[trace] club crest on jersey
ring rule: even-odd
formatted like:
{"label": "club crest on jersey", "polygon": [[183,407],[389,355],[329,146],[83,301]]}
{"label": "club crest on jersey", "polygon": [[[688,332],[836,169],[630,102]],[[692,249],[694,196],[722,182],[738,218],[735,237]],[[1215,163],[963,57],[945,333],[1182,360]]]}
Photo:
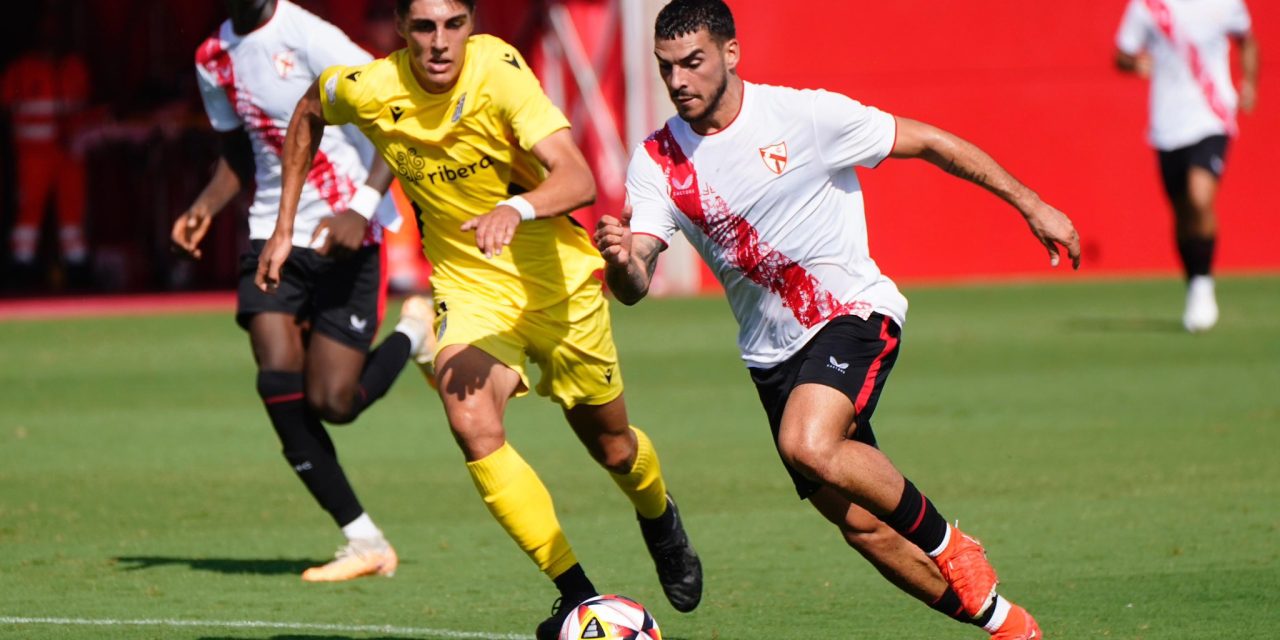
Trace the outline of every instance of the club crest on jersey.
{"label": "club crest on jersey", "polygon": [[451,117],[451,123],[455,123],[459,121],[463,113],[466,97],[467,97],[465,92],[459,97],[457,105]]}
{"label": "club crest on jersey", "polygon": [[274,54],[272,57],[275,69],[281,78],[287,78],[290,73],[295,67],[297,62],[295,53],[291,50],[287,50]]}
{"label": "club crest on jersey", "polygon": [[760,148],[759,151],[762,160],[767,168],[774,173],[780,175],[784,172],[788,159],[787,147],[785,141]]}

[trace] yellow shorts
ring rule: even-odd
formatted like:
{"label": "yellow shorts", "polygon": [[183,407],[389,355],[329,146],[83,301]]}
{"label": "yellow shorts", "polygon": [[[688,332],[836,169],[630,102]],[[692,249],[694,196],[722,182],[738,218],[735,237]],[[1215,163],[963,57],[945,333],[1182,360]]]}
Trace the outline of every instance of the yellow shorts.
{"label": "yellow shorts", "polygon": [[[436,353],[449,345],[466,344],[479,348],[519,374],[523,385],[515,395],[522,396],[531,388],[568,409],[580,404],[601,405],[616,399],[624,389],[615,345],[612,338],[609,310],[599,282],[591,279],[567,299],[552,307],[531,311],[491,302],[477,296],[455,295],[435,300]],[[535,388],[530,385],[525,357],[538,365],[542,374]]]}

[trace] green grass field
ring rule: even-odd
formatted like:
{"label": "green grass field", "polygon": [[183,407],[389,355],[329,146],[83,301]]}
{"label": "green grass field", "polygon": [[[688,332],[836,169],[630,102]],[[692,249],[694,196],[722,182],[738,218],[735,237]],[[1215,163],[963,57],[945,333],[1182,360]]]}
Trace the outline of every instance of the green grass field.
{"label": "green grass field", "polygon": [[[304,585],[297,573],[331,554],[341,537],[284,463],[256,395],[247,339],[226,313],[0,323],[0,638],[398,638],[529,637],[556,594],[481,506],[444,422],[439,401],[410,369],[386,398],[352,426],[333,430],[342,459],[366,507],[395,543],[403,561],[397,577],[330,585]],[[1002,592],[1035,612],[1050,640],[1098,638],[1280,638],[1280,278],[1226,278],[1219,283],[1223,320],[1209,335],[1190,336],[1180,331],[1181,285],[1173,280],[906,289],[913,304],[900,359],[875,416],[881,445],[949,517],[983,539],[1003,579]],[[949,621],[889,587],[809,506],[797,501],[775,454],[752,386],[736,355],[733,320],[721,299],[651,301],[613,312],[633,420],[651,433],[706,569],[706,592],[698,612],[674,613],[661,594],[626,500],[578,445],[550,402],[530,397],[511,404],[509,436],[549,485],[571,542],[599,588],[633,596],[650,606],[669,639],[982,638],[981,631]]]}

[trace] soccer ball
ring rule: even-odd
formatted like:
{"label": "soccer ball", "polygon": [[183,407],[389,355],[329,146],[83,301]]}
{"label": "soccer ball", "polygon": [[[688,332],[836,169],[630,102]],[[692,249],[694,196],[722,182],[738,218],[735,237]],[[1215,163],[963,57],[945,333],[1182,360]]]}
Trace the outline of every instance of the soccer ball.
{"label": "soccer ball", "polygon": [[577,606],[565,620],[557,640],[662,640],[661,632],[655,620],[641,604],[627,597],[618,595],[601,595],[585,601]]}

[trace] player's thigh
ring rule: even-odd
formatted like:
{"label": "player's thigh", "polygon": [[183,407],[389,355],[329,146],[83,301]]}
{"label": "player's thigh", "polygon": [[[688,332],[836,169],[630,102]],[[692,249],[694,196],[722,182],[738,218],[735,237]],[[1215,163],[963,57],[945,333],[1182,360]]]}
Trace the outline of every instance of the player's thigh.
{"label": "player's thigh", "polygon": [[1187,198],[1194,211],[1201,215],[1212,215],[1220,178],[1210,170],[1200,166],[1192,166],[1188,172],[1187,187]]}
{"label": "player's thigh", "polygon": [[870,428],[870,419],[897,356],[900,332],[892,320],[879,314],[873,314],[868,318],[845,316],[832,320],[806,346],[779,426],[779,445],[784,453],[815,453],[843,439],[856,439],[874,447],[875,441]]}
{"label": "player's thigh", "polygon": [[520,375],[498,359],[476,346],[465,344],[452,344],[440,350],[436,359],[436,376],[438,388],[453,435],[468,461],[479,460],[496,451],[506,441],[503,418],[508,400],[521,385]]}
{"label": "player's thigh", "polygon": [[598,283],[593,280],[560,304],[528,315],[522,319],[518,330],[530,346],[529,354],[543,373],[537,385],[538,394],[549,397],[567,410],[582,405],[605,405],[619,398],[623,391],[623,378],[612,334],[609,310]]}
{"label": "player's thigh", "polygon": [[279,286],[272,294],[261,291],[254,283],[259,254],[264,242],[257,240],[251,242],[251,249],[240,257],[237,291],[236,323],[249,333],[253,354],[260,370],[303,372],[305,353],[302,317],[307,306],[307,296],[303,273],[297,266],[286,263]]}
{"label": "player's thigh", "polygon": [[311,249],[295,249],[291,261],[296,260],[307,272],[313,330],[361,352],[369,349],[377,333],[385,301],[381,262],[381,247],[376,245],[362,247],[351,255],[340,258],[321,256]]}
{"label": "player's thigh", "polygon": [[853,428],[855,415],[854,406],[847,396],[838,389],[820,383],[806,382],[798,385],[791,392],[784,410],[779,430],[779,447],[787,457],[802,456],[804,452],[823,449],[846,438]]}
{"label": "player's thigh", "polygon": [[435,300],[435,330],[437,338],[435,365],[438,386],[442,395],[465,396],[476,383],[470,370],[456,369],[446,382],[443,370],[450,356],[462,347],[472,347],[486,354],[513,372],[518,380],[513,393],[518,397],[528,392],[529,384],[526,362],[527,343],[516,329],[522,315],[522,311],[509,306],[493,304],[475,296],[450,294],[437,296]]}
{"label": "player's thigh", "polygon": [[247,318],[249,337],[254,358],[260,371],[302,372],[304,368],[305,354],[302,328],[293,314],[278,312],[258,312]]}
{"label": "player's thigh", "polygon": [[367,359],[367,350],[334,338],[326,333],[313,331],[307,345],[305,370],[306,376],[306,393],[308,398],[319,401],[325,406],[342,404],[354,397]]}

